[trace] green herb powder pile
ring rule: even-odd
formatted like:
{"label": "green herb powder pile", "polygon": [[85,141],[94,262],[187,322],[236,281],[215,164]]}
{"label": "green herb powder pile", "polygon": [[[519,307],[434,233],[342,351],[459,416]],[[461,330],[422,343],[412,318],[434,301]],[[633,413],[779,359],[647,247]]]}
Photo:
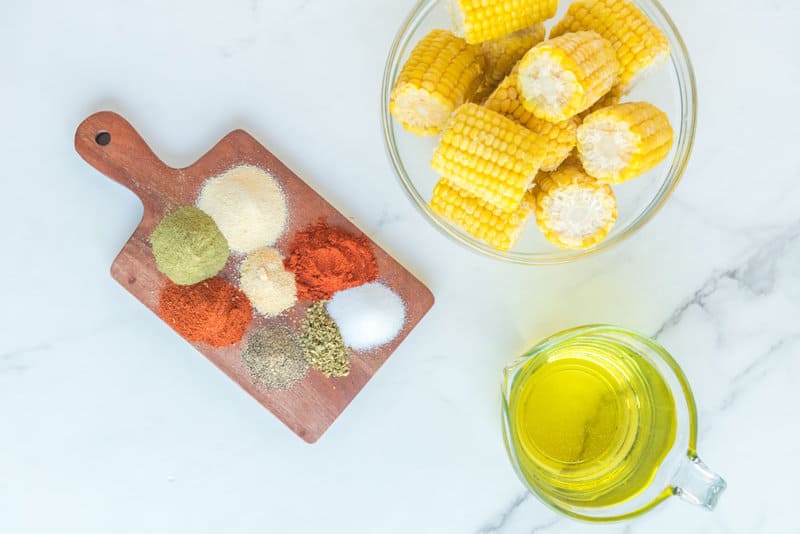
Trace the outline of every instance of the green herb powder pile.
{"label": "green herb powder pile", "polygon": [[196,207],[185,206],[164,217],[152,233],[150,239],[157,268],[177,285],[192,285],[212,277],[219,273],[226,263],[229,255],[229,248],[226,240],[211,217]]}
{"label": "green herb powder pile", "polygon": [[287,329],[282,327],[265,327],[251,335],[242,357],[247,368],[254,380],[268,389],[279,390],[287,390],[299,382],[308,374],[308,364],[303,346],[298,338]]}
{"label": "green herb powder pile", "polygon": [[308,362],[327,377],[342,376],[348,375],[350,370],[349,357],[338,327],[325,310],[324,302],[320,301],[315,303],[309,308],[303,326],[302,340]]}

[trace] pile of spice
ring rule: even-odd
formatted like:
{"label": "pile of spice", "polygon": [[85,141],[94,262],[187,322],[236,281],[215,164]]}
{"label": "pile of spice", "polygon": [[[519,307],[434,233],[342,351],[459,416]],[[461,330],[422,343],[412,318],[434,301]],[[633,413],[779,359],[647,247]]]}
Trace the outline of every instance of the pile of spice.
{"label": "pile of spice", "polygon": [[175,284],[188,285],[197,283],[217,275],[227,262],[229,254],[228,243],[211,217],[199,209],[192,206],[187,206],[178,209],[162,219],[150,236],[151,245],[157,268]]}
{"label": "pile of spice", "polygon": [[240,288],[246,294],[257,311],[261,314],[269,317],[278,315],[295,304],[297,300],[297,294],[294,274],[285,270],[282,257],[279,251],[273,248],[263,248],[249,255],[242,263],[240,269]]}
{"label": "pile of spice", "polygon": [[323,220],[309,227],[295,236],[285,263],[287,269],[295,273],[299,298],[310,300],[329,300],[335,292],[374,281],[377,277],[377,264],[368,239],[363,236],[357,237],[339,228],[328,226]]}
{"label": "pile of spice", "polygon": [[227,240],[232,250],[245,253],[274,244],[283,232],[287,221],[288,211],[285,195],[276,180],[269,174],[257,167],[251,166],[239,166],[209,180],[202,189],[197,203],[198,207],[211,216]]}
{"label": "pile of spice", "polygon": [[304,347],[296,336],[285,327],[273,327],[269,326],[255,332],[249,338],[242,358],[254,381],[270,390],[287,390],[302,380],[308,373],[308,363],[306,359]]}
{"label": "pile of spice", "polygon": [[252,308],[246,296],[238,289],[220,278],[216,277],[187,287],[169,283],[160,295],[159,306],[159,316],[188,341],[201,342],[216,347],[231,345],[241,340],[252,317]]}
{"label": "pile of spice", "polygon": [[326,306],[327,311],[340,330],[345,345],[357,351],[366,351],[383,345],[394,339],[401,330],[405,321],[405,306],[401,298],[385,285],[378,283],[370,283],[336,293]]}
{"label": "pile of spice", "polygon": [[309,309],[303,327],[302,340],[308,362],[327,377],[339,377],[348,375],[350,370],[350,363],[348,353],[336,323],[330,318],[322,302],[316,302]]}

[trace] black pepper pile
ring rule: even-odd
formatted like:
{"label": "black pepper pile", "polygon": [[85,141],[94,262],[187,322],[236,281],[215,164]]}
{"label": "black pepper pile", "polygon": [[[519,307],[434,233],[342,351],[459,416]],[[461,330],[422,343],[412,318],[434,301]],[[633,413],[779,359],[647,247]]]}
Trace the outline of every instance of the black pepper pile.
{"label": "black pepper pile", "polygon": [[266,327],[251,335],[242,357],[245,364],[254,380],[268,389],[279,390],[286,390],[299,382],[307,375],[309,366],[305,354],[305,350],[300,340],[287,329],[283,327]]}

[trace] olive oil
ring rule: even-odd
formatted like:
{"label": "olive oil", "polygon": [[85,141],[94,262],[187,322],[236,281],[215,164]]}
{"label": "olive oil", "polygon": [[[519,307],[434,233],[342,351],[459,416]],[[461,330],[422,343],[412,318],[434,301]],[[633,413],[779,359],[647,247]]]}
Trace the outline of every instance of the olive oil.
{"label": "olive oil", "polygon": [[576,337],[548,347],[525,365],[515,376],[509,394],[509,432],[523,477],[553,499],[569,506],[592,507],[614,506],[635,497],[648,487],[676,439],[677,425],[675,402],[668,386],[653,365],[630,347],[606,339]]}

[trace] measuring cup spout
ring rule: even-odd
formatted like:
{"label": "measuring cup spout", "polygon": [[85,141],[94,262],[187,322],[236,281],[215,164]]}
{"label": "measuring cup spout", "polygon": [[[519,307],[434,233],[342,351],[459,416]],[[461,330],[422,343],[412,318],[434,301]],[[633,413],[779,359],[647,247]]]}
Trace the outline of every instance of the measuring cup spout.
{"label": "measuring cup spout", "polygon": [[503,368],[503,376],[504,380],[508,380],[513,377],[513,376],[519,368],[519,364],[515,362],[514,364],[510,364]]}
{"label": "measuring cup spout", "polygon": [[673,480],[672,484],[675,494],[691,504],[701,506],[710,511],[716,507],[719,498],[728,485],[723,478],[707,467],[696,455],[695,455],[686,457]]}
{"label": "measuring cup spout", "polygon": [[507,390],[514,378],[517,373],[520,369],[527,362],[529,358],[523,357],[509,363],[503,370],[502,374],[504,390]]}

